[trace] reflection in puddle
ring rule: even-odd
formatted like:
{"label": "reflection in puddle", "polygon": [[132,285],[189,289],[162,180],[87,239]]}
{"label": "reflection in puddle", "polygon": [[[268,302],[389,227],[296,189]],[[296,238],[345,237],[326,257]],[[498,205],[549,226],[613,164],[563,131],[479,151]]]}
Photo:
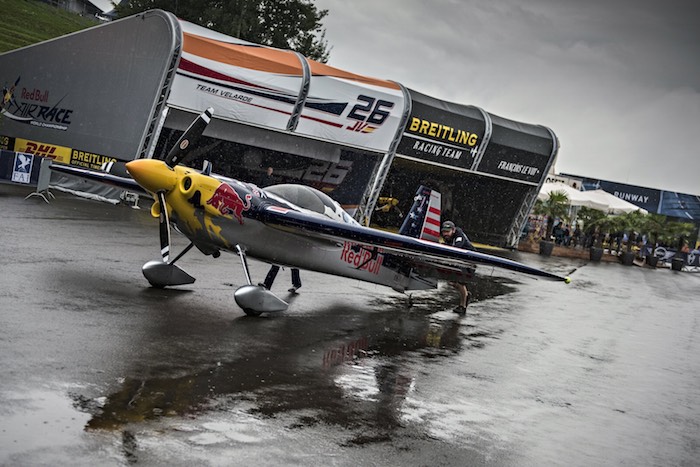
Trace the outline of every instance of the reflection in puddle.
{"label": "reflection in puddle", "polygon": [[[84,410],[93,414],[87,425],[88,429],[122,429],[126,425],[166,417],[193,417],[203,413],[221,411],[230,412],[245,405],[249,415],[262,418],[288,414],[298,418],[291,428],[310,426],[320,423],[349,427],[388,429],[400,426],[407,420],[403,405],[414,389],[420,360],[427,358],[448,358],[465,349],[481,346],[491,338],[490,331],[476,329],[476,322],[468,314],[466,319],[447,311],[456,298],[452,292],[440,291],[413,296],[413,307],[408,311],[405,297],[377,300],[376,312],[366,313],[336,307],[318,316],[295,319],[291,315],[272,321],[246,322],[247,330],[256,325],[264,344],[251,349],[249,354],[228,355],[229,360],[183,375],[167,376],[124,379],[119,390],[109,396],[103,406],[79,400]],[[201,445],[234,439],[238,442],[257,442],[260,438],[252,424],[245,425],[205,426],[205,432],[194,433],[190,442]],[[490,281],[472,289],[478,301],[513,290],[506,282]],[[173,371],[187,363],[182,360],[172,363]],[[158,362],[160,371],[169,362]]]}

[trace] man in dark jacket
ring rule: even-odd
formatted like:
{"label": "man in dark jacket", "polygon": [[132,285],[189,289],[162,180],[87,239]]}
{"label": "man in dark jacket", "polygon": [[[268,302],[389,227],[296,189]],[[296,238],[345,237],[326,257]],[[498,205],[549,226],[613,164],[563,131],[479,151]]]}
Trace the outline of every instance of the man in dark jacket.
{"label": "man in dark jacket", "polygon": [[[474,251],[476,250],[462,229],[456,226],[453,222],[448,220],[442,224],[441,233],[446,244],[457,247]],[[466,314],[466,308],[469,302],[471,295],[467,288],[465,283],[459,282],[452,282],[448,283],[453,287],[456,288],[460,295],[460,304],[453,311],[459,314]]]}

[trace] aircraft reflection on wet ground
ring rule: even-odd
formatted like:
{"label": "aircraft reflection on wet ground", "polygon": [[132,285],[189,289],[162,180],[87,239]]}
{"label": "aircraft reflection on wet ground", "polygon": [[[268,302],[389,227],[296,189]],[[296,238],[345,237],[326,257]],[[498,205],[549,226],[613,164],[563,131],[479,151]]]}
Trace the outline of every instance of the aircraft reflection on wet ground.
{"label": "aircraft reflection on wet ground", "polygon": [[[173,369],[163,367],[152,377],[122,379],[119,390],[97,402],[76,394],[74,404],[92,415],[85,429],[121,430],[129,424],[171,416],[194,416],[198,413],[227,409],[239,403],[254,400],[256,408],[251,412],[269,418],[285,412],[299,414],[296,427],[311,426],[321,423],[350,427],[362,426],[374,430],[390,430],[401,424],[400,406],[411,390],[415,376],[404,362],[416,358],[445,358],[469,347],[479,348],[499,336],[469,324],[469,320],[446,311],[435,314],[436,309],[449,310],[454,303],[454,294],[448,290],[416,293],[410,300],[402,296],[375,298],[369,305],[382,313],[358,314],[356,309],[336,306],[314,316],[311,324],[307,315],[303,321],[294,318],[293,314],[271,320],[275,325],[260,329],[261,318],[241,318],[235,325],[244,333],[248,330],[255,333],[261,345],[237,354],[229,361],[217,362],[212,366],[173,376]],[[514,291],[508,279],[477,280],[471,287],[476,302]],[[326,330],[323,335],[305,330],[309,326]],[[358,435],[353,442],[360,443],[369,442],[365,435]],[[351,322],[351,327],[337,324]],[[382,440],[388,433],[377,435]],[[180,360],[175,367],[186,363]]]}
{"label": "aircraft reflection on wet ground", "polygon": [[[25,193],[0,190],[4,247],[0,260],[0,364],[0,465],[247,465],[695,465],[700,457],[699,317],[695,300],[700,275],[514,254],[519,259],[561,275],[577,267],[571,286],[484,271],[470,288],[477,298],[464,318],[451,313],[457,295],[450,288],[414,294],[410,309],[406,296],[372,285],[303,271],[304,285],[286,312],[251,319],[232,303],[233,289],[243,280],[235,258],[188,257],[187,267],[198,277],[198,287],[167,290],[151,289],[135,271],[152,251],[157,229],[146,212],[58,195],[51,203],[24,201]],[[256,279],[265,277],[266,264],[250,264]],[[282,273],[275,289],[287,290],[290,272]]]}

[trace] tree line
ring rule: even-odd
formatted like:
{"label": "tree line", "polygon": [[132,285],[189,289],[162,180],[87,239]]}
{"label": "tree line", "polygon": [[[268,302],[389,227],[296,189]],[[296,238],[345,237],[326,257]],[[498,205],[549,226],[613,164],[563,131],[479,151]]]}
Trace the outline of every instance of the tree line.
{"label": "tree line", "polygon": [[116,8],[117,15],[121,18],[152,9],[161,9],[171,12],[180,18],[221,33],[247,41],[277,48],[294,50],[314,60],[327,63],[331,50],[325,37],[325,29],[322,24],[323,18],[328,14],[328,10],[318,10],[311,0],[123,0]]}

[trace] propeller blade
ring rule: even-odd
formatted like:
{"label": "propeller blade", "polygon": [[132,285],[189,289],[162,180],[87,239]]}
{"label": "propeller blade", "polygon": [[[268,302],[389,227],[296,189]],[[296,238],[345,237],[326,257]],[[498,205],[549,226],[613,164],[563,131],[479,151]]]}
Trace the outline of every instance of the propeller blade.
{"label": "propeller blade", "polygon": [[197,117],[178,140],[166,157],[164,161],[170,168],[184,162],[196,142],[202,134],[212,117],[213,113],[213,108],[209,107],[201,114]]}
{"label": "propeller blade", "polygon": [[164,263],[169,263],[170,247],[171,241],[169,220],[165,196],[165,192],[159,191],[157,195],[160,206],[159,222],[160,234],[160,239],[161,253]]}

